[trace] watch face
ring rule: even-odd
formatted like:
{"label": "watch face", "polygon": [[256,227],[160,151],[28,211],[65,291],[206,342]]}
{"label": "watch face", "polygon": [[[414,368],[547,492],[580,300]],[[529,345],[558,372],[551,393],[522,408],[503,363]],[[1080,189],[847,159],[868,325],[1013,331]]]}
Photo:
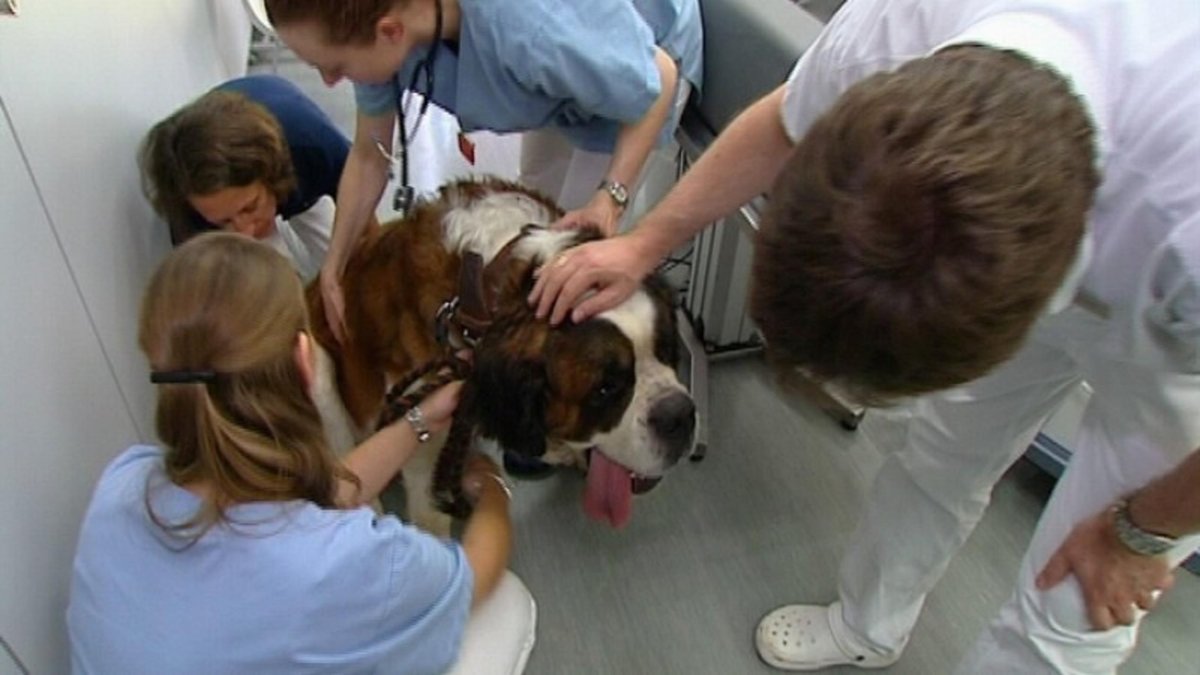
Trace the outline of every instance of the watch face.
{"label": "watch face", "polygon": [[608,187],[609,193],[617,204],[623,207],[626,205],[628,198],[628,192],[625,186],[619,183],[610,183]]}

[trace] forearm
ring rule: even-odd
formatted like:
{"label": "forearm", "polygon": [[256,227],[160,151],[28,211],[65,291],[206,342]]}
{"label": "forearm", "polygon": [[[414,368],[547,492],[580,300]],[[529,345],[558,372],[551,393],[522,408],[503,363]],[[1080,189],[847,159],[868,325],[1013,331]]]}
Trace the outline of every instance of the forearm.
{"label": "forearm", "polygon": [[[338,187],[338,195],[330,247],[324,268],[340,277],[351,253],[363,235],[376,220],[375,211],[388,179],[393,118],[361,118]],[[376,143],[376,137],[383,148],[383,153]]]}
{"label": "forearm", "polygon": [[1129,518],[1144,530],[1173,537],[1178,537],[1200,532],[1200,450],[1196,450],[1172,470],[1133,493],[1129,501]]}
{"label": "forearm", "polygon": [[632,234],[642,249],[657,259],[661,259],[702,229],[769,189],[793,148],[783,126],[780,112],[784,89],[780,87],[750,106],[731,122],[663,200],[639,222]]}
{"label": "forearm", "polygon": [[387,181],[387,166],[377,151],[375,157],[368,156],[356,147],[350,154],[341,179],[329,252],[326,261],[326,268],[333,271],[340,277],[347,261],[356,244],[374,219],[374,212]]}
{"label": "forearm", "polygon": [[507,565],[511,550],[512,529],[508,508],[508,493],[497,480],[484,480],[479,498],[463,532],[462,545],[475,577],[473,607],[477,605],[491,594],[502,576]]}
{"label": "forearm", "polygon": [[343,481],[338,485],[337,502],[342,507],[352,507],[367,503],[377,498],[384,488],[415,453],[418,443],[415,432],[407,422],[402,421],[390,425],[372,435],[343,458],[343,463],[360,481],[359,489],[347,481]]}
{"label": "forearm", "polygon": [[659,72],[662,87],[659,96],[639,121],[623,126],[618,136],[606,177],[611,180],[632,186],[638,179],[649,155],[655,146],[663,127],[672,113],[678,75],[678,69],[672,58],[659,47],[655,47],[655,59]]}

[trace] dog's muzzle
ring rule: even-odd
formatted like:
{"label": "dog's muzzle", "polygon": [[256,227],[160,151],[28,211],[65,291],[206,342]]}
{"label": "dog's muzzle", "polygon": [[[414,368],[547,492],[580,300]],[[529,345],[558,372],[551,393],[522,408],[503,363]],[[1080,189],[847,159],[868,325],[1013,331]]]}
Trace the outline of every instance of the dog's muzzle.
{"label": "dog's muzzle", "polygon": [[668,465],[674,464],[691,449],[694,439],[696,423],[696,408],[693,400],[688,394],[681,392],[673,392],[655,402],[650,409],[647,420],[648,425],[664,449]]}

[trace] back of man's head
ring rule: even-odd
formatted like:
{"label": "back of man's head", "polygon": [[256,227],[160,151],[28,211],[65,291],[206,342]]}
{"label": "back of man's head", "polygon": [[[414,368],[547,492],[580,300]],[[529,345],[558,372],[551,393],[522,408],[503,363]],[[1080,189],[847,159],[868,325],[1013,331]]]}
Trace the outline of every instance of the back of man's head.
{"label": "back of man's head", "polygon": [[1076,253],[1098,179],[1095,166],[1092,125],[1084,107],[1064,78],[1016,53],[963,45],[911,62],[893,72],[873,75],[849,89],[803,138],[777,180],[756,246],[750,310],[777,361],[785,365],[802,367],[819,379],[835,381],[867,403],[947,388],[982,376],[1014,353],[1064,277]]}

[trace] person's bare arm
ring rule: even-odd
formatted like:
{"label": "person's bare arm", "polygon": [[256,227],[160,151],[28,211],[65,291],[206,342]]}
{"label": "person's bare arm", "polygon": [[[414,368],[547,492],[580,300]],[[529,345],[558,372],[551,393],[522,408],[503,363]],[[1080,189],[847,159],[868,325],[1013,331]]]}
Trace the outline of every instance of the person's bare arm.
{"label": "person's bare arm", "polygon": [[[410,423],[401,419],[372,435],[343,458],[344,465],[359,478],[360,484],[357,489],[352,483],[342,481],[339,485],[335,503],[343,507],[353,507],[368,503],[377,498],[384,488],[408,461],[419,447],[417,436]],[[463,382],[455,382],[444,386],[432,393],[418,404],[426,425],[432,433],[449,428]]]}
{"label": "person's bare arm", "polygon": [[510,557],[512,541],[512,527],[509,511],[510,494],[498,467],[490,459],[477,454],[470,459],[463,476],[464,491],[475,498],[474,509],[465,526],[461,540],[465,555],[474,573],[474,591],[472,605],[476,606],[492,593],[504,573]]}
{"label": "person's bare arm", "polygon": [[793,144],[784,129],[781,113],[785,87],[781,85],[738,115],[656,207],[642,219],[631,234],[657,262],[709,224],[722,218],[769,189],[793,149]]}
{"label": "person's bare arm", "polygon": [[[666,255],[708,225],[768,190],[794,147],[783,126],[781,109],[785,88],[781,85],[737,116],[662,201],[627,234],[568,250],[542,269],[529,299],[540,317],[549,316],[552,323],[561,322],[570,310],[573,320],[580,321],[623,302]],[[596,293],[580,301],[588,291]]]}
{"label": "person's bare arm", "polygon": [[[672,114],[679,69],[673,59],[660,47],[655,46],[655,62],[660,75],[661,89],[659,96],[643,116],[636,122],[623,126],[619,132],[608,170],[605,175],[606,179],[628,186],[635,185],[651,152],[655,146],[663,127]],[[555,227],[574,227],[590,224],[598,226],[605,235],[612,235],[618,226],[622,210],[606,192],[598,190],[591,200],[581,208],[570,212],[554,224]]]}
{"label": "person's bare arm", "polygon": [[[1152,609],[1160,592],[1169,589],[1175,581],[1165,555],[1147,556],[1135,553],[1126,547],[1117,536],[1111,509],[1105,509],[1077,525],[1044,567],[1037,579],[1037,586],[1044,590],[1054,587],[1070,575],[1074,575],[1081,587],[1091,624],[1098,630],[1106,630],[1118,624],[1131,625],[1136,617],[1135,608]],[[1128,499],[1130,520],[1143,530],[1175,538],[1200,532],[1200,450],[1196,450],[1172,470],[1133,493]]]}
{"label": "person's bare arm", "polygon": [[1130,519],[1144,530],[1176,538],[1200,532],[1200,449],[1197,449],[1173,470],[1152,482],[1132,495],[1129,500]]}
{"label": "person's bare arm", "polygon": [[395,115],[369,116],[358,113],[356,120],[355,136],[340,179],[330,247],[321,269],[320,282],[327,320],[338,341],[345,341],[344,304],[341,280],[347,262],[352,252],[372,223],[376,223],[375,210],[388,180]]}

